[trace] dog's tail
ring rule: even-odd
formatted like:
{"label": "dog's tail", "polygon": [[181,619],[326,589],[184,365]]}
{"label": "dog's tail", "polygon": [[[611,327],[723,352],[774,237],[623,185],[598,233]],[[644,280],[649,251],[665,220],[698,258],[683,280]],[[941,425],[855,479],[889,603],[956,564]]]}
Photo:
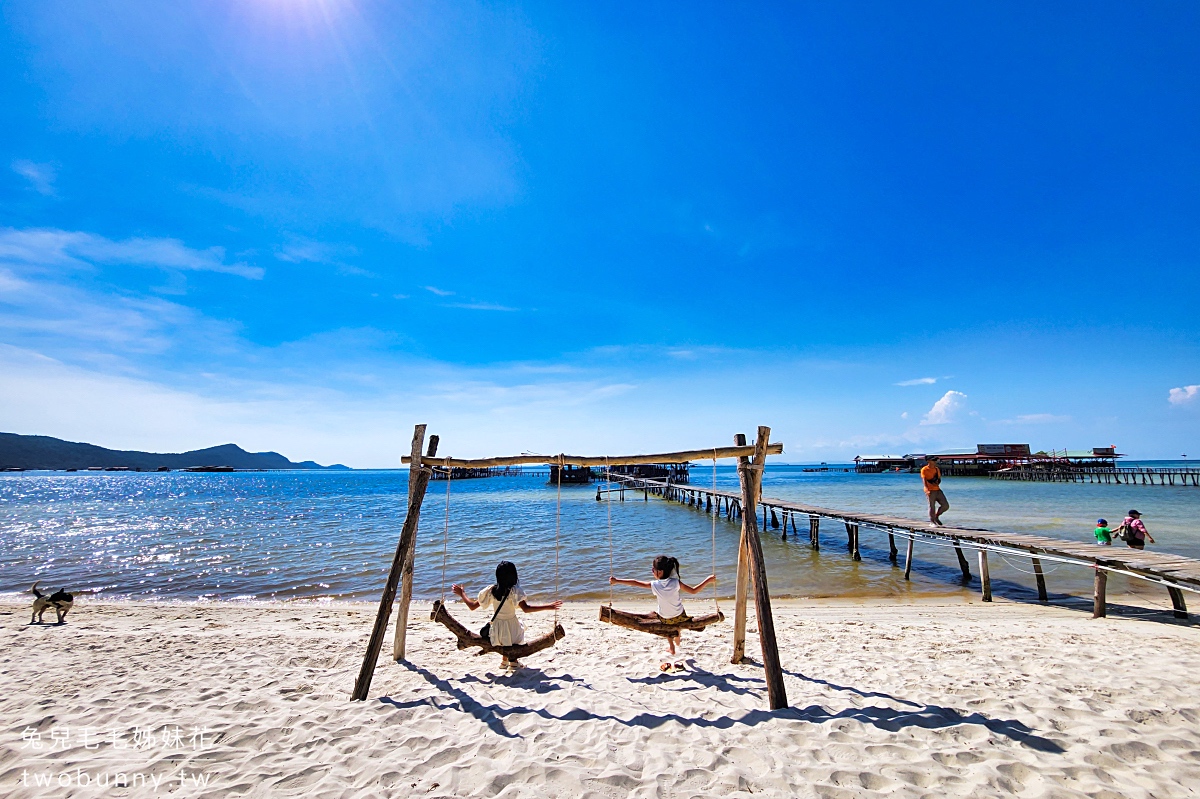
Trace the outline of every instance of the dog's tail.
{"label": "dog's tail", "polygon": [[36,588],[41,580],[35,581],[30,590],[36,598],[42,598],[44,595]]}

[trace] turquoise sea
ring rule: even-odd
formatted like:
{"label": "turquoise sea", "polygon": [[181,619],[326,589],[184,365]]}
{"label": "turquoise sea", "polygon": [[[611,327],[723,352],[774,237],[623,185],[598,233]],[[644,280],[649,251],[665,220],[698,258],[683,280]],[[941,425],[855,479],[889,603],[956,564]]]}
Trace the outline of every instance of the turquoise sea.
{"label": "turquoise sea", "polygon": [[[403,516],[407,487],[406,471],[302,472],[215,473],[16,473],[0,475],[0,593],[11,596],[40,579],[45,587],[94,592],[99,598],[181,600],[377,599],[394,550]],[[414,582],[418,598],[437,598],[445,580],[482,588],[500,558],[516,561],[528,592],[571,599],[608,599],[610,564],[618,576],[645,577],[654,554],[679,556],[685,581],[702,579],[712,569],[714,540],[719,593],[732,594],[738,525],[683,505],[627,494],[626,501],[596,502],[596,486],[563,486],[560,503],[544,475],[451,481],[447,533],[446,482],[432,482],[423,509]],[[1160,550],[1200,558],[1200,488],[1010,482],[976,478],[946,478],[945,485],[952,507],[946,518],[955,523],[1089,541],[1098,516],[1117,524],[1131,507],[1140,510]],[[863,530],[861,563],[848,559],[844,527],[825,521],[820,554],[808,547],[806,530],[784,542],[776,529],[766,531],[764,542],[771,593],[782,596],[865,596],[914,597],[974,592],[978,585],[962,587],[953,550],[918,543],[911,583],[888,561],[886,535]],[[857,509],[921,519],[925,511],[918,475],[806,472],[799,466],[769,466],[764,479],[764,494],[832,508]],[[1034,588],[1028,560],[991,556],[991,570],[996,594],[1027,599]],[[1092,590],[1090,570],[1047,563],[1050,591],[1086,595]],[[1151,606],[1167,606],[1166,590],[1114,577],[1109,591],[1142,593]],[[714,478],[719,488],[737,487],[733,466],[720,466]],[[692,484],[711,485],[715,475],[703,463],[692,470]]]}

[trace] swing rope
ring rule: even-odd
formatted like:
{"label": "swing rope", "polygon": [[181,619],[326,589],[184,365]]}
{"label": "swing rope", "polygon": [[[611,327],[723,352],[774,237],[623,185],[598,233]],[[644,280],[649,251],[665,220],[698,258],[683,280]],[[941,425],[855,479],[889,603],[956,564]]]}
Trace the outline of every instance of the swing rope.
{"label": "swing rope", "polygon": [[614,587],[611,580],[615,576],[614,569],[614,553],[611,496],[611,469],[608,456],[605,456],[606,476],[606,504],[609,546],[610,564],[610,577],[609,590],[610,594],[609,607],[613,606]]}
{"label": "swing rope", "polygon": [[[555,563],[555,570],[554,574],[555,582],[555,600],[559,600],[559,565],[560,543],[561,513],[561,498],[562,474],[566,457],[560,453],[557,478],[556,505]],[[554,628],[558,627],[558,608],[554,608]]]}
{"label": "swing rope", "polygon": [[441,588],[440,599],[444,606],[445,600],[446,575],[448,552],[448,536],[450,520],[450,496],[452,469],[449,464],[449,458],[446,458],[447,475],[446,480],[445,516],[444,525],[443,558],[441,574]]}
{"label": "swing rope", "polygon": [[[714,575],[712,595],[713,594],[714,607],[717,613],[720,613],[719,603],[717,594],[716,543],[716,522],[717,512],[710,512],[712,528],[712,574]],[[714,447],[712,467],[712,491],[714,496],[716,495],[717,485],[716,481],[717,463],[716,450]]]}

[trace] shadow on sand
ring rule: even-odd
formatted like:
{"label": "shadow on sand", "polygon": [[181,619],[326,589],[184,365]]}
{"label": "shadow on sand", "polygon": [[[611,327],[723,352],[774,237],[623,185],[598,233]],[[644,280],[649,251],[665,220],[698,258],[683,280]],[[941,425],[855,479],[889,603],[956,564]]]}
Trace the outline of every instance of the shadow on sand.
{"label": "shadow on sand", "polygon": [[[521,737],[506,729],[505,720],[510,717],[537,716],[548,721],[609,721],[629,727],[655,729],[672,722],[687,727],[728,729],[741,725],[751,726],[777,719],[801,721],[817,724],[846,719],[894,732],[907,728],[938,729],[962,725],[978,725],[1044,754],[1066,751],[1057,743],[1035,734],[1033,730],[1018,720],[990,718],[979,713],[964,714],[958,710],[934,705],[921,705],[882,694],[861,691],[810,678],[802,674],[787,672],[793,677],[862,696],[884,698],[908,706],[902,709],[880,706],[844,709],[835,713],[814,704],[804,708],[792,707],[776,711],[752,710],[738,716],[722,716],[714,718],[691,718],[672,713],[640,713],[628,718],[590,712],[578,707],[559,715],[544,709],[483,704],[457,685],[425,669],[407,662],[402,665],[454,700],[446,704],[432,698],[402,702],[382,696],[380,702],[402,710],[428,705],[443,710],[458,710],[472,716],[498,735],[511,738]],[[746,683],[763,681],[752,678],[696,671],[685,674],[667,676],[666,681],[692,681],[699,689],[711,687],[742,695],[754,691]],[[585,682],[569,675],[552,677],[534,669],[527,669],[528,674],[516,680],[464,678],[463,682],[498,684],[546,693],[533,684],[538,681],[577,684],[585,690],[595,690]],[[661,677],[629,680],[640,683],[665,681]]]}

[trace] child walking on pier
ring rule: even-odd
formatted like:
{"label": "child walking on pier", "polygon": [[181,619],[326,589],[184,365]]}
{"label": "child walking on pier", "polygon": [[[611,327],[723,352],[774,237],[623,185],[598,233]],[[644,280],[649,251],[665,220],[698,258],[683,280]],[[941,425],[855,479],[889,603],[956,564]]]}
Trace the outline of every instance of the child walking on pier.
{"label": "child walking on pier", "polygon": [[[655,558],[652,564],[652,573],[655,579],[651,581],[618,578],[610,576],[610,585],[624,585],[648,589],[656,596],[658,601],[657,614],[660,620],[666,624],[681,623],[689,619],[683,607],[680,596],[680,590],[695,595],[716,579],[712,573],[696,586],[690,586],[682,582],[679,577],[679,561],[675,557],[660,555]],[[676,643],[681,641],[681,632],[668,639],[668,650],[670,655],[676,655]],[[671,667],[671,663],[662,663],[661,668],[665,670]]]}
{"label": "child walking on pier", "polygon": [[929,518],[932,525],[942,527],[941,516],[949,509],[950,505],[941,487],[941,475],[937,455],[928,455],[926,464],[920,471],[929,508]]}

